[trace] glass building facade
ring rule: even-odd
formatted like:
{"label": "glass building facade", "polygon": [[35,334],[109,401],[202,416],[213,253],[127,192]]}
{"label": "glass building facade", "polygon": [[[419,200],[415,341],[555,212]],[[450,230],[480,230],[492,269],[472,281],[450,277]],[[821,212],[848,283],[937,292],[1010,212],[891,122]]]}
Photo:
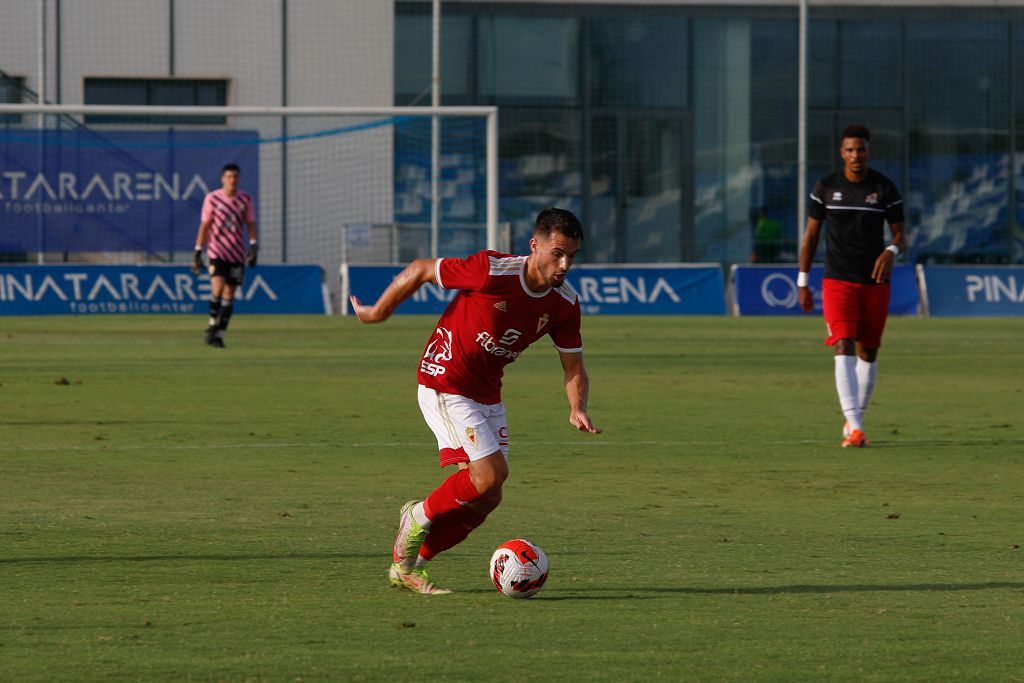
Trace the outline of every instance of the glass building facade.
{"label": "glass building facade", "polygon": [[[798,240],[797,149],[798,27],[797,8],[750,7],[559,5],[445,2],[442,24],[442,103],[499,105],[501,220],[513,223],[516,249],[523,248],[538,209],[555,204],[578,212],[588,231],[584,254],[589,262],[795,261]],[[808,40],[808,184],[839,166],[839,131],[852,122],[872,128],[872,166],[894,180],[905,196],[911,262],[1024,262],[1024,135],[1024,83],[1024,9],[973,8],[813,7]],[[395,22],[395,105],[430,103],[431,3],[397,2]]]}

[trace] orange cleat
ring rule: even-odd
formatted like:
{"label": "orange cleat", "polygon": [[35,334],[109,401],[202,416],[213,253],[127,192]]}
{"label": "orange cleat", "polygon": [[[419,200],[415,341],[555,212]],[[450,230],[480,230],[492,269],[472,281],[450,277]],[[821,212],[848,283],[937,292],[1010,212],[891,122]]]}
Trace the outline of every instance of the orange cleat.
{"label": "orange cleat", "polygon": [[863,431],[858,429],[853,429],[846,438],[842,441],[841,446],[844,448],[858,448],[867,446],[870,442],[867,440]]}

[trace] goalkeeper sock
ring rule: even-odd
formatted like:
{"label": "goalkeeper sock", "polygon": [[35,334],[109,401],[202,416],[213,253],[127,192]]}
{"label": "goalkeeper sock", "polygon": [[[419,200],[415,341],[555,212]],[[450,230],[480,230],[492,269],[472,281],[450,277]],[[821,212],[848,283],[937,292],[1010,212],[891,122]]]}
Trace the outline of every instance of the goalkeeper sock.
{"label": "goalkeeper sock", "polygon": [[836,355],[835,360],[835,379],[838,396],[843,413],[852,430],[862,430],[861,416],[859,400],[858,381],[856,370],[856,357],[852,355]]}
{"label": "goalkeeper sock", "polygon": [[211,298],[209,305],[209,322],[208,324],[211,329],[216,327],[219,313],[221,309],[221,298]]}
{"label": "goalkeeper sock", "polygon": [[221,303],[219,314],[216,322],[219,333],[221,337],[228,327],[233,311],[233,302],[229,300]]}
{"label": "goalkeeper sock", "polygon": [[431,560],[438,554],[447,550],[462,542],[475,529],[485,521],[487,516],[470,507],[466,506],[436,517],[431,525],[430,530],[420,548],[417,563]]}

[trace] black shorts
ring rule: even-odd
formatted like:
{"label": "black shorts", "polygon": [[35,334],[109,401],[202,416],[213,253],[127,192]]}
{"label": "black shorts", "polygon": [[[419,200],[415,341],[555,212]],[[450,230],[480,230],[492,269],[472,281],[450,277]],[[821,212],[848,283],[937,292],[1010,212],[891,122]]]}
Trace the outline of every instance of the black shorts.
{"label": "black shorts", "polygon": [[233,286],[237,286],[242,284],[244,280],[244,273],[245,267],[243,263],[232,262],[219,259],[211,258],[209,261],[209,271],[210,277],[223,277],[226,283]]}

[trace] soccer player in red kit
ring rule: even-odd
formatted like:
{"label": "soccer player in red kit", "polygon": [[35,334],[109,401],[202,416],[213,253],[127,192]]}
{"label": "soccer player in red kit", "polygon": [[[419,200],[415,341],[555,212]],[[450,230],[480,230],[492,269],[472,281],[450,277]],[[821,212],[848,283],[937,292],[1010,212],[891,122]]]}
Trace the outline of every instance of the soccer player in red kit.
{"label": "soccer player in red kit", "polygon": [[[813,310],[813,296],[808,286],[808,275],[817,249],[822,225],[826,225],[826,245],[822,294],[823,312],[828,332],[826,344],[835,346],[835,379],[841,407],[845,417],[842,447],[864,447],[868,442],[864,434],[863,417],[876,383],[878,351],[887,318],[890,294],[890,279],[895,258],[901,253],[904,243],[904,220],[903,201],[895,185],[885,176],[867,167],[870,154],[870,132],[865,126],[853,125],[843,131],[840,152],[845,168],[819,180],[811,192],[805,238],[801,251],[797,286],[799,302],[805,312]],[[893,240],[886,246],[884,231],[886,221],[890,227]]]}
{"label": "soccer player in red kit", "polygon": [[463,541],[500,503],[503,483],[508,475],[509,430],[500,394],[503,369],[542,336],[550,336],[559,353],[570,410],[569,422],[581,432],[600,433],[587,413],[589,379],[583,363],[579,300],[565,278],[579,251],[583,236],[579,220],[569,211],[549,207],[538,214],[528,256],[514,256],[486,250],[466,258],[416,259],[391,283],[372,307],[351,297],[354,313],[364,323],[382,322],[423,284],[433,282],[444,288],[460,290],[440,318],[419,362],[418,400],[425,420],[437,438],[441,467],[455,464],[459,468],[422,501],[411,500],[402,507],[389,575],[390,584],[424,594],[450,593],[433,585],[425,569],[431,558]]}

